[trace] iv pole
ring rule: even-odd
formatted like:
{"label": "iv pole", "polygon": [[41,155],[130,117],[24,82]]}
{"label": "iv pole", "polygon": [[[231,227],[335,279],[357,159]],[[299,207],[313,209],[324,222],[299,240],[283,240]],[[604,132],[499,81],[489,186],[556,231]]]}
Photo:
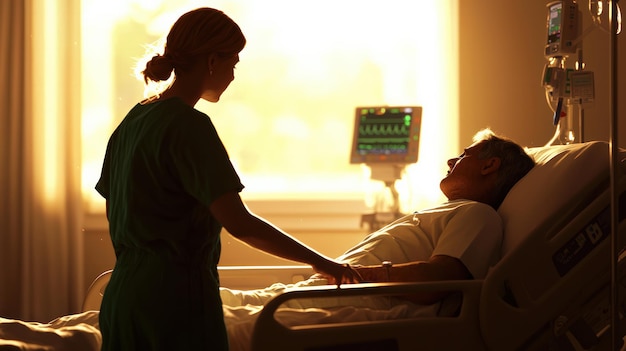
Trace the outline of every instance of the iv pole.
{"label": "iv pole", "polygon": [[619,223],[619,206],[616,188],[618,157],[618,116],[617,93],[617,73],[618,69],[617,34],[618,23],[617,14],[617,4],[618,0],[609,0],[609,22],[610,32],[609,57],[610,61],[609,70],[610,93],[609,106],[610,124],[609,147],[611,203],[611,249],[612,253],[611,262],[611,322],[612,350],[619,350],[622,342],[619,330],[621,329],[619,323],[618,300],[618,288],[617,275],[619,253],[618,251],[619,245],[617,232]]}

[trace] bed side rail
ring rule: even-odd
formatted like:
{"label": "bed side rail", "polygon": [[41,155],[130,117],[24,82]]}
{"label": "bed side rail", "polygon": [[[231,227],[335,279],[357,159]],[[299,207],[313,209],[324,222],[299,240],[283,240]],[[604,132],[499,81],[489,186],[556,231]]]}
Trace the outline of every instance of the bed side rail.
{"label": "bed side rail", "polygon": [[[370,350],[415,350],[418,345],[420,350],[484,350],[477,322],[478,299],[483,281],[477,280],[466,281],[449,281],[422,283],[385,283],[347,284],[338,289],[335,285],[300,288],[289,290],[270,301],[261,312],[255,325],[252,340],[252,351],[270,350],[276,351],[287,350],[291,351]],[[282,325],[274,316],[284,303],[290,300],[336,297],[373,296],[388,296],[403,295],[427,291],[441,291],[460,292],[462,296],[462,304],[458,315],[451,317],[424,317],[392,320],[347,322],[341,323],[301,325],[290,327]]]}

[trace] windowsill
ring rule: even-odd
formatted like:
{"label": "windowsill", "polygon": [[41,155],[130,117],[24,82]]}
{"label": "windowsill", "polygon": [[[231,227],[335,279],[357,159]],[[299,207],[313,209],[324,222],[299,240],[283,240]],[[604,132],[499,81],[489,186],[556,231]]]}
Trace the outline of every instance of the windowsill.
{"label": "windowsill", "polygon": [[[361,215],[370,212],[363,199],[325,199],[282,199],[272,200],[250,199],[244,201],[251,212],[284,230],[304,232],[311,231],[349,231],[358,230],[361,226]],[[85,213],[84,222],[85,231],[106,230],[109,226],[104,212]]]}

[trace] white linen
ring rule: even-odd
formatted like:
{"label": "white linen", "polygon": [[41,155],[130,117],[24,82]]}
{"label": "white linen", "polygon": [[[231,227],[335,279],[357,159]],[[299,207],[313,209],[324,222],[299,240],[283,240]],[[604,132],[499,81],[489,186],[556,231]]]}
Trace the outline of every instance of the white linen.
{"label": "white linen", "polygon": [[[0,351],[65,351],[69,350],[92,351],[100,351],[102,341],[98,321],[99,311],[89,311],[61,317],[48,323],[28,322],[12,319],[0,318]],[[303,300],[293,301],[285,307],[281,307],[276,315],[277,319],[286,326],[343,322],[409,318],[421,316],[424,312],[411,303],[393,304],[386,298],[363,298],[356,297],[349,299],[328,298],[323,301]],[[301,286],[326,285],[325,279],[311,279],[295,284],[275,284],[265,289],[244,291],[221,288],[222,297],[224,301],[223,311],[232,351],[240,351],[249,350],[254,324],[265,303],[275,296],[290,288]],[[332,308],[321,308],[322,305],[337,306]]]}
{"label": "white linen", "polygon": [[[419,306],[409,302],[385,297],[359,297],[307,299],[290,300],[277,310],[275,316],[276,320],[287,327],[319,324],[382,320],[391,319],[413,318],[434,315],[437,306]],[[242,291],[225,288],[220,289],[223,302],[224,316],[228,333],[231,351],[246,351],[250,349],[254,325],[265,303],[269,302],[272,298],[288,289],[328,284],[325,279],[313,278],[294,284],[284,284],[278,283],[264,289]]]}
{"label": "white linen", "polygon": [[65,351],[69,350],[92,351],[99,351],[101,346],[101,336],[98,321],[98,311],[89,311],[81,313],[60,317],[48,323],[30,322],[12,319],[0,318],[0,350],[47,351]]}

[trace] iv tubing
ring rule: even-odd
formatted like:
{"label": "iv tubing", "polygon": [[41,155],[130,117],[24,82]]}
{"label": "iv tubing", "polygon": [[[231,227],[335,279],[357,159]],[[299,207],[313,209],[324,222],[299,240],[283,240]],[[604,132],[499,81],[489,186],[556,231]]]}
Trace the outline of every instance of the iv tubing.
{"label": "iv tubing", "polygon": [[[578,109],[578,131],[579,135],[578,139],[580,143],[585,142],[584,123],[584,117],[585,119],[583,104],[582,99],[578,99],[577,107]],[[577,51],[577,55],[576,70],[579,71],[584,70],[585,66],[583,59],[583,51],[580,46]]]}

